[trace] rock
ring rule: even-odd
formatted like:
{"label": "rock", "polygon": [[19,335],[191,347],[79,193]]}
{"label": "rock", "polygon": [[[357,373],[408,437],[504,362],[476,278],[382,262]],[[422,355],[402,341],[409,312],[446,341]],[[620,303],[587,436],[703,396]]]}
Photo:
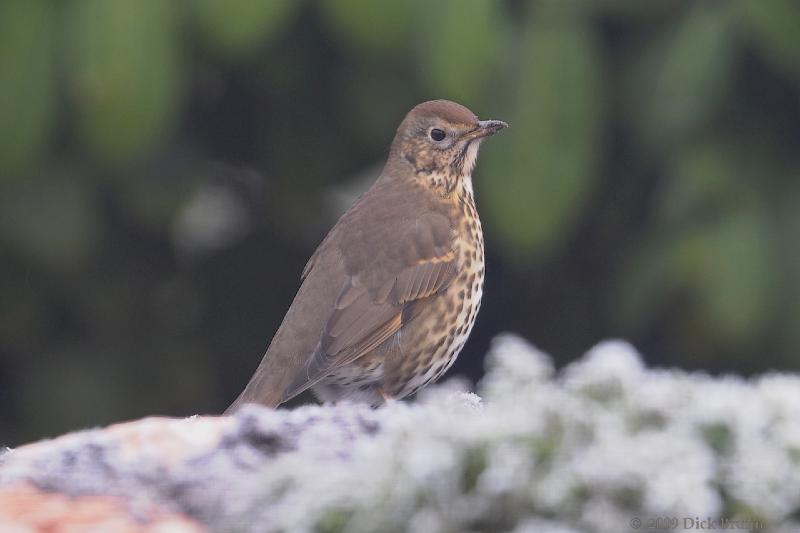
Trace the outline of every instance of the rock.
{"label": "rock", "polygon": [[88,495],[73,498],[64,494],[44,491],[27,485],[18,485],[13,487],[0,489],[0,525],[5,533],[25,533],[33,531],[45,531],[52,533],[95,531],[122,533],[144,532],[155,533],[195,533],[207,530],[198,523],[180,514],[168,511],[157,506],[141,509],[142,517],[137,516],[128,509],[123,499],[108,496]]}

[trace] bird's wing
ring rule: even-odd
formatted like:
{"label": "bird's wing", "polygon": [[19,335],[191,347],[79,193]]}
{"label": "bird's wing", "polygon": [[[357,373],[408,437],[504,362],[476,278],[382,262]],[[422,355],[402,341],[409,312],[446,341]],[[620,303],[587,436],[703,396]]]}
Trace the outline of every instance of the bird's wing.
{"label": "bird's wing", "polygon": [[347,277],[341,288],[332,311],[324,327],[317,348],[283,395],[284,401],[305,390],[337,368],[352,362],[375,348],[396,333],[410,316],[402,312],[414,302],[442,291],[451,283],[457,272],[450,222],[446,216],[436,213],[429,213],[420,218],[405,221],[392,231],[396,238],[391,242],[371,243],[372,235],[368,230],[356,236],[360,243],[344,241],[340,248],[347,265]]}

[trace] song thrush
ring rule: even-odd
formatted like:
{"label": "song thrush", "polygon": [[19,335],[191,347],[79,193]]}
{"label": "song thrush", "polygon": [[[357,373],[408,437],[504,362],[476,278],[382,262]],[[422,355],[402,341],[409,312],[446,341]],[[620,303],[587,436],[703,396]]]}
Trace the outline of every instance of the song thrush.
{"label": "song thrush", "polygon": [[377,181],[337,222],[304,267],[300,289],[253,377],[227,413],[249,402],[276,406],[310,387],[322,401],[352,400],[377,405],[407,396],[441,376],[451,366],[472,329],[481,302],[484,274],[484,247],[482,229],[474,201],[471,177],[481,141],[508,125],[500,120],[481,121],[467,108],[451,101],[439,100],[419,104],[409,112],[397,130],[386,165]]}

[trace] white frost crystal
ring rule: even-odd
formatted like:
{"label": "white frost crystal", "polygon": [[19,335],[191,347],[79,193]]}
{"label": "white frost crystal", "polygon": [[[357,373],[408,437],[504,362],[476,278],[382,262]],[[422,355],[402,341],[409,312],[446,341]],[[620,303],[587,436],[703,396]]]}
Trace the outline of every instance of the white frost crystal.
{"label": "white frost crystal", "polygon": [[[183,471],[177,467],[168,473],[140,460],[126,471],[108,448],[109,467],[93,469],[86,463],[86,476],[76,490],[76,475],[52,474],[41,467],[63,463],[42,457],[28,469],[8,453],[0,470],[0,485],[22,480],[73,493],[100,491],[133,497],[140,491],[187,513],[217,531],[416,532],[505,531],[523,533],[621,532],[652,529],[684,530],[688,520],[732,521],[759,531],[800,531],[800,377],[774,374],[751,380],[646,368],[632,345],[619,341],[604,342],[557,374],[549,358],[519,337],[503,334],[492,344],[487,373],[474,395],[460,382],[447,383],[425,391],[417,402],[398,402],[378,410],[347,404],[273,411],[251,406],[229,420],[219,444],[190,454]],[[106,445],[99,432],[85,432],[97,455]]]}

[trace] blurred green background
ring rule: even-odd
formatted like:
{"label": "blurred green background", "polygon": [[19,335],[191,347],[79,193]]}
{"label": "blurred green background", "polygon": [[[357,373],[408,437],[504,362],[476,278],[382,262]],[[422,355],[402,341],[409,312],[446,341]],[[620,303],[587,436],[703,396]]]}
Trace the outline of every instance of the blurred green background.
{"label": "blurred green background", "polygon": [[351,0],[0,0],[0,444],[11,445],[81,427],[157,413],[179,415],[221,411],[245,385],[291,301],[306,259],[350,201],[377,176],[398,122],[415,103],[432,98],[456,99],[484,118],[506,119],[513,127],[485,144],[474,180],[489,254],[484,304],[471,339],[451,373],[479,379],[488,342],[498,331],[517,331],[565,364],[604,337],[623,336],[642,350],[649,363],[740,374],[800,367],[800,3],[795,0],[395,1]]}

